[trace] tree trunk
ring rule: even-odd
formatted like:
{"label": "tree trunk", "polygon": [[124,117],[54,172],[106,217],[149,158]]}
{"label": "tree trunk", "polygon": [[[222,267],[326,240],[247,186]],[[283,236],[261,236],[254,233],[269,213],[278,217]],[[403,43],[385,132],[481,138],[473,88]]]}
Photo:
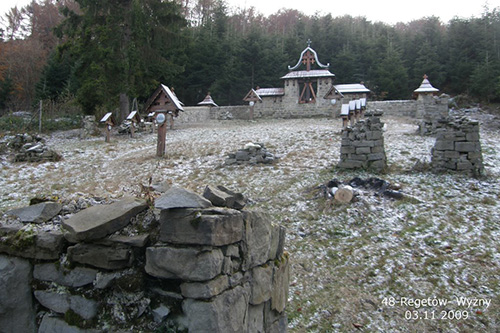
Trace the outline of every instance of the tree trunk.
{"label": "tree trunk", "polygon": [[119,113],[117,116],[117,120],[118,124],[121,124],[123,120],[127,117],[130,111],[130,107],[128,95],[125,93],[120,93],[119,100],[120,106]]}

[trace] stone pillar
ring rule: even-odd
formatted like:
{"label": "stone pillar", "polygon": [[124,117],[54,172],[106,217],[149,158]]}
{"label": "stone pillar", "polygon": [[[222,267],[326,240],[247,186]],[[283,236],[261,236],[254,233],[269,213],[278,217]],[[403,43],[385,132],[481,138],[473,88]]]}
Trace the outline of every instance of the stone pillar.
{"label": "stone pillar", "polygon": [[416,118],[422,119],[419,124],[419,135],[432,135],[436,133],[437,129],[442,128],[443,126],[442,120],[447,119],[449,112],[448,105],[449,95],[443,94],[439,97],[424,95],[419,97],[416,103],[417,105],[417,109]]}
{"label": "stone pillar", "polygon": [[437,130],[437,135],[435,144],[432,150],[431,166],[433,170],[438,172],[445,171],[455,171],[469,173],[477,176],[484,174],[484,170],[479,131],[479,122],[476,120],[471,120],[465,117],[451,118],[447,120],[441,120],[442,128]]}
{"label": "stone pillar", "polygon": [[379,120],[383,113],[379,111],[365,112],[365,118],[361,120],[352,127],[347,127],[342,130],[341,152],[340,160],[338,167],[342,168],[353,169],[361,168],[366,169],[372,169],[376,171],[381,171],[387,167],[386,157],[384,145],[383,130],[383,123]]}

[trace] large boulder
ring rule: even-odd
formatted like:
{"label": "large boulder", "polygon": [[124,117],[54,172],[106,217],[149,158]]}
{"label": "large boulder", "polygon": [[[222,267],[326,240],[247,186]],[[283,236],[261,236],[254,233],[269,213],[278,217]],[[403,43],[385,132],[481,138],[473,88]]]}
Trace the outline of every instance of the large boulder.
{"label": "large boulder", "polygon": [[148,207],[145,200],[134,198],[126,198],[109,205],[99,205],[88,208],[79,212],[68,219],[62,222],[62,226],[66,231],[65,236],[67,240],[74,243],[99,239],[111,234],[123,228],[129,224],[130,219]]}

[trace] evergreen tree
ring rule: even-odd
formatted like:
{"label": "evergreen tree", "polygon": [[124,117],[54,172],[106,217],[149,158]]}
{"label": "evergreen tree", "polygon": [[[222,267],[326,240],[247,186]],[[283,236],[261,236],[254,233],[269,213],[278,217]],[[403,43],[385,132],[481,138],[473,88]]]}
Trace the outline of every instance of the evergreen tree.
{"label": "evergreen tree", "polygon": [[[105,0],[101,1],[87,0],[75,0],[80,6],[81,14],[69,10],[65,12],[67,18],[59,28],[59,33],[66,36],[67,41],[61,48],[61,52],[68,53],[76,66],[75,71],[78,83],[77,99],[87,113],[94,113],[99,107],[109,111],[116,108],[118,101],[128,101],[128,97],[140,95],[153,90],[160,80],[173,80],[175,76],[182,72],[183,68],[176,60],[182,41],[181,29],[186,25],[180,14],[180,7],[174,3],[157,0]],[[128,104],[124,103],[117,118],[122,120],[128,113]]]}

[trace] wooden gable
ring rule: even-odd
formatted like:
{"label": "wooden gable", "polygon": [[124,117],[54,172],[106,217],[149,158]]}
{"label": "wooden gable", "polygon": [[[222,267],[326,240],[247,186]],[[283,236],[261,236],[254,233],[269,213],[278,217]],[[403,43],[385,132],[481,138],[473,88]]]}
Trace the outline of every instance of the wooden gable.
{"label": "wooden gable", "polygon": [[156,113],[161,112],[173,112],[184,111],[182,104],[178,99],[176,95],[165,85],[161,84],[151,96],[148,100],[145,105],[144,113],[148,114],[152,112]]}
{"label": "wooden gable", "polygon": [[244,98],[243,100],[247,102],[251,102],[251,101],[255,102],[258,101],[262,101],[261,97],[260,97],[254,89],[251,89]]}

